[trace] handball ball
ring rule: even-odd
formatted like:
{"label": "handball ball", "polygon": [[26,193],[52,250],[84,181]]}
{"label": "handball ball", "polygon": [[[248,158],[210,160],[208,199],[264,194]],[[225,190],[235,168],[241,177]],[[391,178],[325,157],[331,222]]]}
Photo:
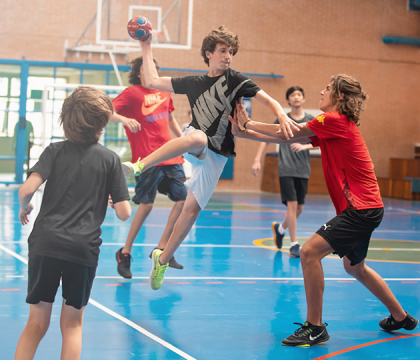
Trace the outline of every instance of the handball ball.
{"label": "handball ball", "polygon": [[135,16],[128,22],[127,26],[128,34],[135,40],[144,40],[148,37],[151,30],[152,30],[152,26],[150,22],[146,17],[142,16]]}

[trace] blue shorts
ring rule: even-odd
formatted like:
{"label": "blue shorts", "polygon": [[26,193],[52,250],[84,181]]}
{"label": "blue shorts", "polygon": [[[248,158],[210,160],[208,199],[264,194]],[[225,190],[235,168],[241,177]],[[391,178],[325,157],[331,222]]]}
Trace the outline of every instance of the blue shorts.
{"label": "blue shorts", "polygon": [[173,165],[165,165],[152,167],[141,173],[139,177],[135,177],[137,182],[135,189],[136,195],[132,198],[133,202],[137,204],[154,203],[157,192],[168,196],[170,200],[176,202],[185,200],[187,195],[187,189],[184,184],[186,180],[185,174],[181,164],[177,164]]}

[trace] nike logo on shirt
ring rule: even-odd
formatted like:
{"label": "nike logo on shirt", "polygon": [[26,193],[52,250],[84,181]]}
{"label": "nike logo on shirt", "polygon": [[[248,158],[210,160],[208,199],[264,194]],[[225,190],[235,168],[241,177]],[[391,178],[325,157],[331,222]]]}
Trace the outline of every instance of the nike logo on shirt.
{"label": "nike logo on shirt", "polygon": [[[144,116],[150,115],[153,111],[163,103],[167,98],[160,99],[160,93],[156,94],[150,94],[153,95],[153,98],[150,97],[150,95],[145,95],[145,100],[142,104],[142,112]],[[155,102],[154,104],[150,106],[146,106],[146,102],[148,105],[153,102]]]}

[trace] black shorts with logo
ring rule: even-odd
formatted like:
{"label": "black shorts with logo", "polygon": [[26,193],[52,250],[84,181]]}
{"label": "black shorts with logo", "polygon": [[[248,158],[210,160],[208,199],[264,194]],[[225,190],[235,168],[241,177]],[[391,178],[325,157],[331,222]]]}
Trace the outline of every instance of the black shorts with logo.
{"label": "black shorts with logo", "polygon": [[41,301],[49,303],[53,303],[60,283],[60,279],[62,279],[62,296],[65,300],[66,305],[79,309],[87,305],[91,291],[96,272],[96,267],[90,267],[59,259],[39,255],[29,256],[28,269],[28,292],[26,302],[30,304],[37,304]]}
{"label": "black shorts with logo", "polygon": [[165,165],[152,167],[141,173],[136,179],[137,183],[135,189],[136,195],[132,198],[133,202],[137,204],[143,203],[154,203],[157,192],[168,196],[174,202],[185,200],[187,195],[187,189],[184,184],[186,180],[185,174],[181,164],[176,164],[174,165]]}
{"label": "black shorts with logo", "polygon": [[292,201],[297,201],[299,205],[303,205],[307,193],[308,185],[308,179],[304,178],[294,177],[279,177],[280,183],[280,188],[282,203],[287,206],[287,202]]}
{"label": "black shorts with logo", "polygon": [[322,226],[316,233],[325,239],[331,246],[334,250],[334,253],[338,254],[341,258],[345,256],[351,261],[351,266],[356,265],[366,258],[367,253],[372,232],[380,225],[384,214],[384,208],[374,208],[376,209],[356,210],[345,210]]}

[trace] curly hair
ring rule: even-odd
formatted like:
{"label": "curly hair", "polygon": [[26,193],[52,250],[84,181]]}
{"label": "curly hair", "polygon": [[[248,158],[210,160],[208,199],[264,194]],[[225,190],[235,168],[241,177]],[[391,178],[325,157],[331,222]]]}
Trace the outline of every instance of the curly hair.
{"label": "curly hair", "polygon": [[78,86],[64,102],[61,111],[59,121],[63,126],[64,133],[66,138],[73,143],[86,144],[94,143],[98,142],[103,130],[108,123],[110,118],[114,112],[112,102],[106,94],[96,88],[84,86]]}
{"label": "curly hair", "polygon": [[340,74],[331,77],[330,81],[332,84],[331,101],[335,104],[342,95],[343,97],[339,103],[337,109],[338,112],[345,115],[358,126],[360,125],[359,118],[360,120],[360,114],[365,108],[364,100],[367,100],[368,96],[362,89],[360,83],[356,79],[344,74]]}
{"label": "curly hair", "polygon": [[209,67],[209,60],[206,55],[207,50],[211,53],[214,53],[217,44],[222,44],[232,48],[234,56],[238,51],[240,43],[238,35],[234,34],[235,33],[230,32],[222,25],[217,29],[213,29],[203,40],[201,50],[201,54],[204,59],[204,61]]}
{"label": "curly hair", "polygon": [[[141,80],[139,76],[140,74],[140,69],[143,63],[143,57],[141,56],[131,61],[129,64],[131,66],[131,70],[128,75],[128,79],[130,84],[133,85],[141,85]],[[160,68],[159,69],[158,61],[154,58],[153,60],[155,64],[156,68],[158,72]]]}

